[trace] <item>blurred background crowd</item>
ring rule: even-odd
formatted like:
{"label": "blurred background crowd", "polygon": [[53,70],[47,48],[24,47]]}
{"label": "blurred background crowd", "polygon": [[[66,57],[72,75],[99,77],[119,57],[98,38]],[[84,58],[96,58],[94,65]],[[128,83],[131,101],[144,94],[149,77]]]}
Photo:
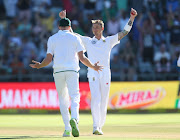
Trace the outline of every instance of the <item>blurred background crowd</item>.
{"label": "blurred background crowd", "polygon": [[[180,79],[180,70],[176,65],[177,60],[180,53],[180,0],[0,0],[0,81],[53,81],[52,72],[52,64],[51,64],[45,68],[38,70],[31,69],[29,65],[33,59],[41,62],[46,55],[47,41],[48,37],[57,32],[59,19],[58,14],[61,10],[66,9],[67,16],[72,22],[72,30],[82,35],[93,37],[91,30],[91,19],[102,19],[105,24],[104,36],[113,35],[123,30],[123,29],[129,18],[130,9],[131,7],[137,10],[138,14],[134,23],[131,31],[127,36],[122,39],[120,44],[116,45],[112,50],[111,55],[111,61],[112,81],[138,81],[171,80],[176,80]],[[82,64],[80,64],[80,81],[87,81],[86,74],[88,69]]]}

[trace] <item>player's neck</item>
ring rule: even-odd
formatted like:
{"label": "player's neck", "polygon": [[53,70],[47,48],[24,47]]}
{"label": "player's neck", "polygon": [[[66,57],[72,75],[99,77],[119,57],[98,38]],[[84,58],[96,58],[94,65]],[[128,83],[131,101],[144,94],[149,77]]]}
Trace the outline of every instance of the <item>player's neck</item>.
{"label": "player's neck", "polygon": [[98,35],[95,35],[95,38],[99,40],[102,38],[102,34]]}

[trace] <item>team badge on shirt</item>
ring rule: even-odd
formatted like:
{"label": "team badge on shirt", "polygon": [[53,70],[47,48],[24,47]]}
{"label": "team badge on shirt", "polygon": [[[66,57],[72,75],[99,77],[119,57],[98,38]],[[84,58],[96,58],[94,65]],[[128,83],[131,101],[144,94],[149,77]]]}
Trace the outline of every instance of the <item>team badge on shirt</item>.
{"label": "team badge on shirt", "polygon": [[96,41],[94,40],[91,41],[92,44],[96,44]]}
{"label": "team badge on shirt", "polygon": [[106,41],[107,40],[103,40],[104,44]]}

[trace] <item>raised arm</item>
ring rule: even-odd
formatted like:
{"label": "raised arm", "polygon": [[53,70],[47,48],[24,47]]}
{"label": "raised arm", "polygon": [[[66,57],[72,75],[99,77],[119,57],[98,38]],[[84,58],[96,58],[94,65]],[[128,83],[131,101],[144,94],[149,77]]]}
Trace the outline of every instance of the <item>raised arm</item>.
{"label": "raised arm", "polygon": [[118,33],[118,40],[120,40],[127,35],[130,31],[132,27],[134,20],[137,15],[137,11],[135,9],[131,8],[130,17],[130,18],[127,24],[125,25],[124,30]]}
{"label": "raised arm", "polygon": [[62,10],[64,11],[59,12],[59,16],[61,19],[66,17],[66,10]]}
{"label": "raised arm", "polygon": [[[64,11],[59,12],[59,16],[61,19],[66,17],[66,10],[62,10]],[[70,27],[70,32],[72,32],[73,33],[72,27],[71,29]],[[75,34],[80,35],[76,33],[75,33]]]}

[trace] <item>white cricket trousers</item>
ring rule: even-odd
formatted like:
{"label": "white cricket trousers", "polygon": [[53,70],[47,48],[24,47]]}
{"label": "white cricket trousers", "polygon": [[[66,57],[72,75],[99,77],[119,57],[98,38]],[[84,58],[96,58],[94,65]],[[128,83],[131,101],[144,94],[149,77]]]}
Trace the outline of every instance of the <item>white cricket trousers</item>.
{"label": "white cricket trousers", "polygon": [[79,73],[77,73],[72,71],[68,71],[66,72],[62,72],[53,74],[57,91],[58,92],[59,100],[60,110],[63,120],[63,121],[65,125],[65,130],[71,130],[71,127],[69,121],[70,121],[69,106],[70,105],[69,100],[69,95],[71,99],[71,118],[75,118],[78,122],[79,120],[79,104],[80,100],[79,87]]}
{"label": "white cricket trousers", "polygon": [[91,94],[91,111],[93,119],[93,127],[102,127],[104,124],[106,119],[107,109],[108,102],[109,96],[110,86],[111,76],[110,69],[108,68],[104,68],[103,70],[98,73],[99,72],[95,72],[95,76],[93,77],[88,77],[89,81],[90,88]]}

